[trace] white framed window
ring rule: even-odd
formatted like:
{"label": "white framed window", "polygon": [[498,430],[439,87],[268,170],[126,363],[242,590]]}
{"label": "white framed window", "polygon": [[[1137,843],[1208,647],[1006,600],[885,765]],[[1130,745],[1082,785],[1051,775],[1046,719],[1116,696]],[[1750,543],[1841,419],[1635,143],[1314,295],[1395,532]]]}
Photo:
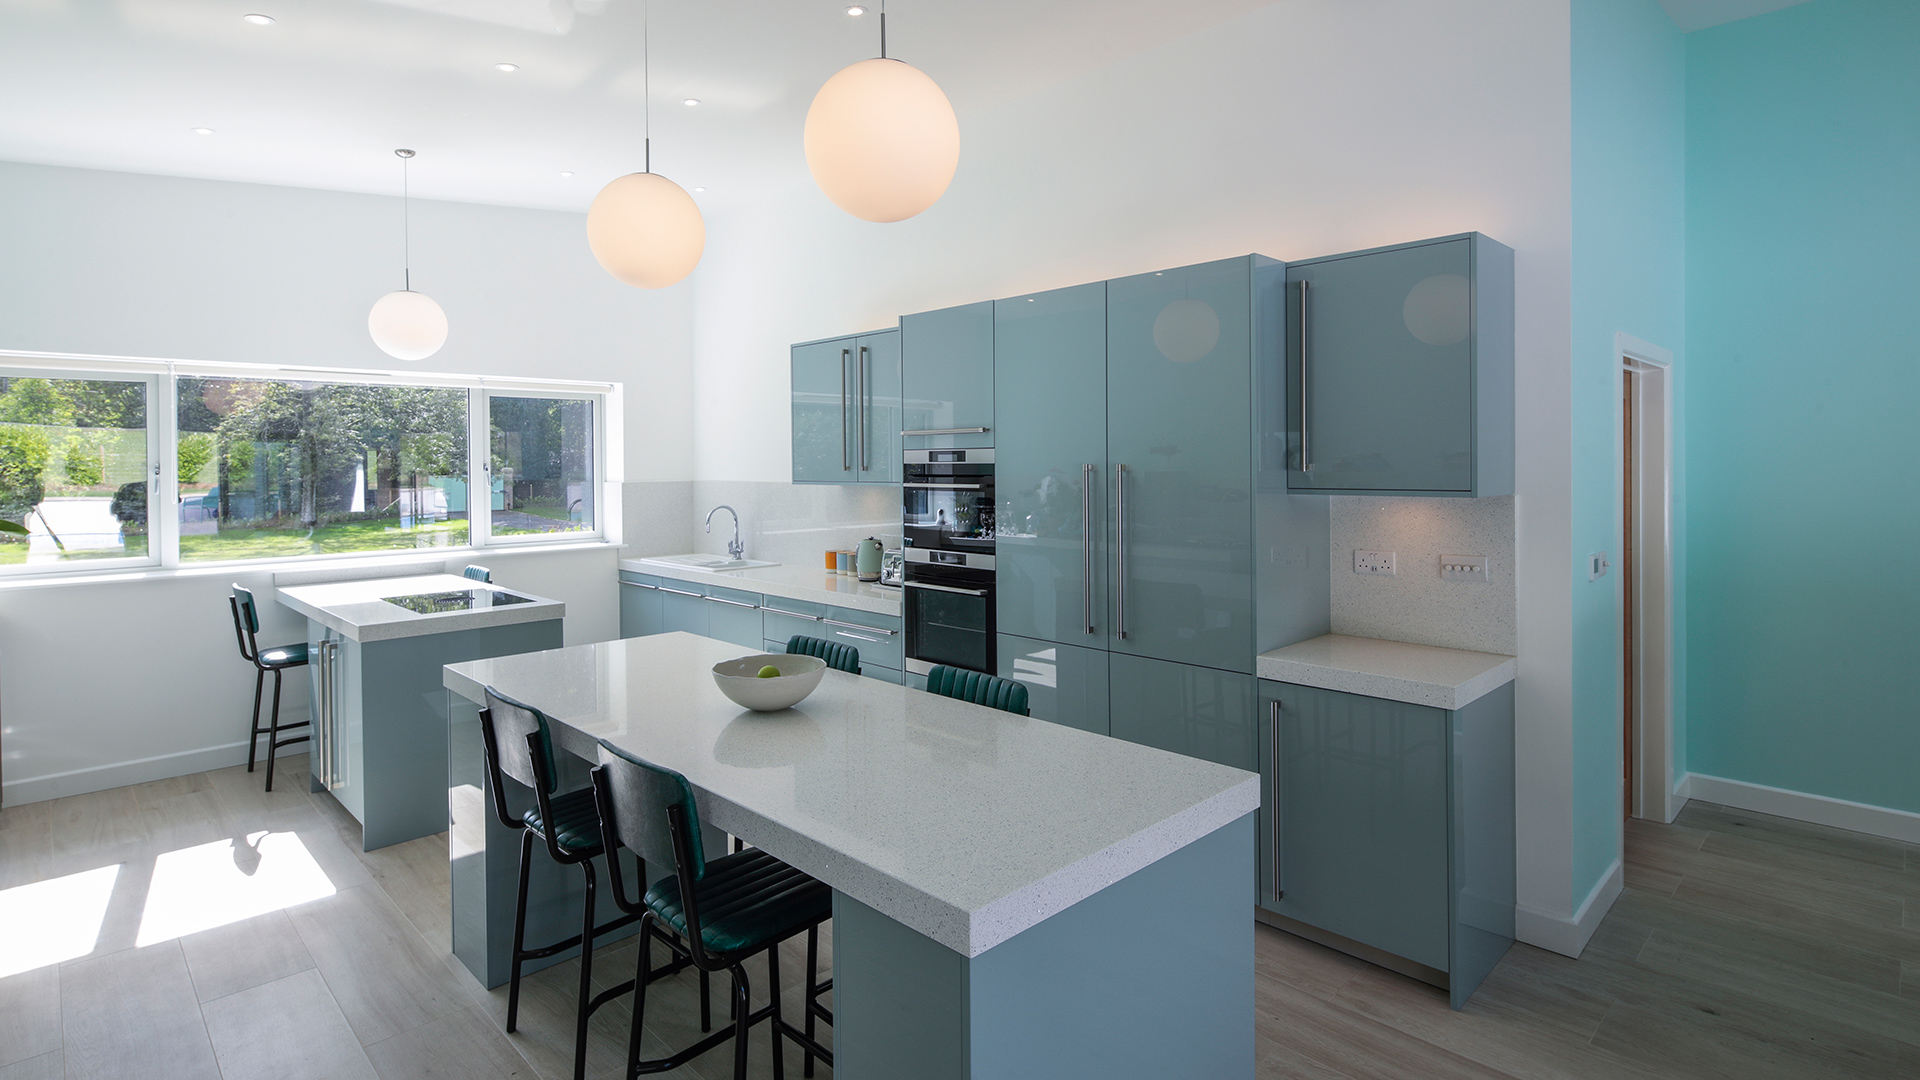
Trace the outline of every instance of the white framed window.
{"label": "white framed window", "polygon": [[0,352],[0,517],[26,522],[31,536],[0,537],[0,576],[350,557],[410,551],[604,540],[608,403],[618,387],[606,384],[399,372],[67,357]]}

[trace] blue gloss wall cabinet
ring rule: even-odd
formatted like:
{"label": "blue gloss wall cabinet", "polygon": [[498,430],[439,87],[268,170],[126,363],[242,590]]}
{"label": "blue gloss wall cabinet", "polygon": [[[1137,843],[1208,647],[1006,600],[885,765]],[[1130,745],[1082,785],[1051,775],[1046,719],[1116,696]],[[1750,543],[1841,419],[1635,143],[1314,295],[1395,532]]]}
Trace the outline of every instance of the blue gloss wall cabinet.
{"label": "blue gloss wall cabinet", "polygon": [[1108,401],[1106,284],[1093,283],[994,302],[994,413],[1000,425],[995,447],[996,523],[996,626],[999,633],[1105,650],[1107,643],[1107,483]]}
{"label": "blue gloss wall cabinet", "polygon": [[901,317],[900,335],[902,422],[899,428],[905,430],[903,449],[956,448],[986,448],[995,446],[995,302],[984,301]]}
{"label": "blue gloss wall cabinet", "polygon": [[1254,376],[1256,287],[1276,288],[1285,269],[1272,259],[1246,256],[1107,282],[1107,444],[1109,627],[1106,646],[1113,652],[1251,673],[1255,656],[1254,502]]}
{"label": "blue gloss wall cabinet", "polygon": [[1294,492],[1471,497],[1513,494],[1513,252],[1483,235],[1472,233],[1289,263],[1286,275],[1289,324],[1284,438],[1292,464],[1287,487]]}
{"label": "blue gloss wall cabinet", "polygon": [[1257,900],[1266,922],[1447,988],[1455,1008],[1460,1008],[1512,943],[1514,923],[1513,686],[1510,682],[1454,711],[1263,679],[1259,685],[1258,755],[1263,784]]}
{"label": "blue gloss wall cabinet", "polygon": [[885,331],[793,345],[791,352],[792,448],[792,477],[794,483],[893,484],[900,479],[900,351],[898,330]]}

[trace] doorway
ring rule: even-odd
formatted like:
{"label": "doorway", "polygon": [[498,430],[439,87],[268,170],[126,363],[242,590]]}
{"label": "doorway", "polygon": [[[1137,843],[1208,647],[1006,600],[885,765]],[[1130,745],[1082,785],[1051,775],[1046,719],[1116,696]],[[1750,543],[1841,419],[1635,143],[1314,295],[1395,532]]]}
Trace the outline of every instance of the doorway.
{"label": "doorway", "polygon": [[1684,801],[1675,796],[1671,719],[1672,566],[1670,529],[1671,468],[1670,352],[1617,334],[1621,360],[1618,416],[1621,530],[1618,561],[1621,620],[1621,726],[1623,814],[1670,822]]}

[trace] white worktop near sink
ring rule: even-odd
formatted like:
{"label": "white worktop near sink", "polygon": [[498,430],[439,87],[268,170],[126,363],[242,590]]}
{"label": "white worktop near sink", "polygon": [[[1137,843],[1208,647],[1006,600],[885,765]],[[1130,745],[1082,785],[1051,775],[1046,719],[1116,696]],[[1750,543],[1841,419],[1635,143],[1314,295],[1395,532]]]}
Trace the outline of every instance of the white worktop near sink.
{"label": "white worktop near sink", "polygon": [[855,576],[831,573],[818,566],[784,564],[744,570],[716,572],[649,562],[641,558],[630,558],[619,561],[619,570],[701,584],[711,584],[774,596],[898,617],[901,613],[900,587],[859,582]]}
{"label": "white worktop near sink", "polygon": [[1260,678],[1445,709],[1457,710],[1514,679],[1518,661],[1512,656],[1405,643],[1331,633],[1259,655],[1256,670]]}

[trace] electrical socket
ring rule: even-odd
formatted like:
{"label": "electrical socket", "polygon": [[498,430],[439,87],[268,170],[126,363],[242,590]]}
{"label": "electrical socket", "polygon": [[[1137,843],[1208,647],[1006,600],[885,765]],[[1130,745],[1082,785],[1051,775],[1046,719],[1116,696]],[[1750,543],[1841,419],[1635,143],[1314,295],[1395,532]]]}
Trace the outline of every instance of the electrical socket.
{"label": "electrical socket", "polygon": [[1439,557],[1441,576],[1444,581],[1467,582],[1488,582],[1488,558],[1483,556],[1450,555],[1444,554]]}
{"label": "electrical socket", "polygon": [[1355,573],[1376,576],[1396,576],[1396,553],[1355,549],[1353,553],[1353,568]]}

